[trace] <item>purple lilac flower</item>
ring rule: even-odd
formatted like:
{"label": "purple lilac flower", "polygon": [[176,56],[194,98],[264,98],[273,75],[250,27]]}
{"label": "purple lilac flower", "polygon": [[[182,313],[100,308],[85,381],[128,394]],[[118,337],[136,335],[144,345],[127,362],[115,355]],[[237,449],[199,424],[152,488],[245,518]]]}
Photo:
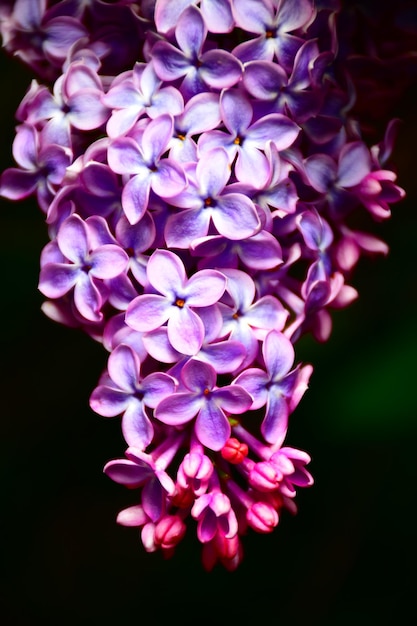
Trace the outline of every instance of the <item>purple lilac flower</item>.
{"label": "purple lilac flower", "polygon": [[124,186],[122,194],[122,206],[129,221],[133,224],[137,223],[143,216],[148,206],[151,190],[163,198],[169,198],[181,192],[187,185],[186,177],[181,166],[169,158],[161,158],[166,150],[171,139],[173,128],[173,119],[171,115],[164,114],[149,122],[143,132],[140,146],[132,137],[120,137],[111,142],[108,149],[108,161],[111,168],[115,173],[133,175]]}
{"label": "purple lilac flower", "polygon": [[299,133],[300,129],[296,123],[283,114],[273,113],[253,122],[253,110],[250,100],[246,94],[239,90],[233,89],[227,89],[222,92],[220,100],[220,106],[223,122],[228,132],[221,130],[213,130],[202,135],[198,143],[201,154],[216,147],[222,147],[226,149],[231,163],[236,157],[235,170],[236,177],[241,183],[253,179],[253,172],[256,172],[256,186],[261,187],[267,182],[270,172],[267,159],[263,151],[268,141],[272,141],[276,146],[278,150],[284,150],[292,145]]}
{"label": "purple lilac flower", "polygon": [[166,495],[173,494],[175,487],[174,483],[165,470],[152,456],[133,448],[129,448],[126,452],[126,459],[120,459],[108,462],[104,468],[104,472],[108,475],[115,481],[131,488],[142,487],[142,504],[144,512],[149,516],[152,521],[157,521],[161,516],[165,508],[165,501]]}
{"label": "purple lilac flower", "polygon": [[181,371],[181,380],[187,391],[172,394],[160,402],[155,411],[155,417],[164,423],[172,425],[181,425],[188,422],[196,416],[195,433],[199,441],[205,446],[212,450],[221,450],[230,435],[231,429],[226,413],[240,414],[246,411],[252,404],[252,398],[246,390],[238,385],[220,387],[216,386],[217,375],[213,367],[208,364],[191,358],[183,367]]}
{"label": "purple lilac flower", "polygon": [[73,149],[72,142],[71,128],[87,131],[100,128],[107,120],[109,116],[109,110],[101,101],[103,86],[100,78],[94,70],[82,61],[70,63],[65,72],[55,81],[52,93],[42,85],[38,85],[29,90],[18,111],[18,115],[25,118],[27,123],[38,125],[42,122],[46,122],[43,130],[44,142],[67,146]]}
{"label": "purple lilac flower", "polygon": [[266,441],[272,444],[281,443],[285,437],[288,423],[289,406],[288,402],[292,395],[297,382],[298,372],[297,368],[291,371],[295,357],[293,345],[285,335],[272,329],[267,335],[264,341],[262,350],[266,371],[256,368],[249,368],[244,371],[235,379],[235,383],[246,388],[254,399],[250,409],[254,410],[266,405],[266,412],[261,427],[261,431]]}
{"label": "purple lilac flower", "polygon": [[233,240],[250,237],[260,229],[261,224],[255,207],[251,200],[242,194],[227,191],[227,183],[230,177],[230,158],[224,148],[220,147],[211,150],[201,156],[195,168],[192,166],[187,169],[188,179],[188,186],[179,193],[170,197],[170,203],[184,209],[173,214],[168,218],[165,229],[165,237],[169,247],[188,248],[195,239],[206,236],[212,223],[219,234]]}
{"label": "purple lilac flower", "polygon": [[268,332],[273,329],[283,330],[288,313],[277,299],[271,295],[266,295],[260,298],[255,299],[255,283],[244,271],[232,269],[223,269],[222,271],[228,279],[226,290],[231,298],[230,304],[221,302],[220,306],[223,317],[223,325],[222,334],[226,335],[231,340],[235,340],[245,346],[246,355],[239,368],[244,369],[256,359],[259,346],[259,340],[264,340]]}
{"label": "purple lilac flower", "polygon": [[132,71],[117,78],[108,91],[101,99],[103,103],[113,111],[106,128],[109,137],[114,138],[128,133],[141,116],[146,115],[154,119],[165,113],[175,115],[181,113],[184,107],[183,98],[178,90],[170,86],[161,88],[162,82],[156,75],[152,65],[143,63],[136,63]]}
{"label": "purple lilac flower", "polygon": [[13,145],[13,155],[19,167],[6,169],[2,174],[0,181],[0,192],[2,196],[12,200],[21,200],[35,193],[42,211],[46,212],[55,194],[55,190],[63,180],[67,168],[71,162],[71,152],[68,148],[55,144],[51,144],[44,140],[44,134],[36,130],[35,126],[26,123],[18,126]]}
{"label": "purple lilac flower", "polygon": [[203,50],[207,34],[207,29],[202,14],[194,5],[190,4],[180,15],[175,30],[175,37],[179,48],[166,41],[158,41],[152,49],[152,60],[156,73],[160,79],[169,82],[182,78],[180,90],[186,99],[196,94],[213,88],[218,90],[232,86],[238,82],[241,77],[243,69],[242,65],[237,58],[225,50],[213,49]]}
{"label": "purple lilac flower", "polygon": [[36,74],[16,111],[17,127],[12,149],[15,164],[0,175],[0,195],[12,201],[34,196],[46,219],[49,241],[41,252],[39,288],[46,299],[41,310],[53,320],[86,333],[108,352],[107,364],[89,398],[92,410],[105,417],[121,416],[121,430],[127,446],[125,458],[109,461],[103,470],[112,480],[134,490],[136,501],[117,515],[118,524],[137,528],[145,551],[173,555],[192,521],[202,548],[202,564],[209,571],[218,563],[233,572],[244,556],[242,537],[249,532],[272,533],[286,512],[297,513],[297,490],[313,484],[308,453],[288,445],[292,417],[310,382],[312,365],[295,361],[297,342],[308,333],[321,342],[330,337],[334,309],[348,306],[359,295],[350,280],[362,255],[388,254],[385,242],[353,224],[388,219],[393,205],[405,196],[389,163],[398,122],[388,120],[384,137],[380,139],[362,94],[364,84],[373,86],[370,101],[387,101],[387,91],[373,71],[379,62],[392,80],[394,97],[400,92],[392,67],[411,69],[410,38],[406,35],[390,66],[386,58],[399,47],[372,32],[373,59],[354,52],[355,38],[345,39],[346,11],[337,2],[317,3],[307,0],[164,0],[105,2],[100,0],[17,0],[0,7],[0,33],[6,51],[19,57]]}
{"label": "purple lilac flower", "polygon": [[122,432],[128,445],[144,450],[152,440],[154,431],[152,423],[146,411],[146,407],[154,409],[161,400],[174,392],[176,384],[174,379],[167,374],[154,372],[142,378],[140,372],[141,363],[138,356],[131,347],[122,343],[117,346],[111,353],[108,360],[108,382],[106,378],[93,392],[90,398],[90,406],[98,414],[107,417],[112,417],[123,414],[122,425]]}
{"label": "purple lilac flower", "polygon": [[255,0],[233,0],[233,12],[237,25],[245,30],[258,35],[254,38],[240,44],[234,49],[233,53],[245,63],[254,59],[262,59],[271,60],[276,57],[280,65],[286,70],[290,70],[297,52],[303,43],[303,39],[292,33],[307,26],[314,16],[314,10],[313,3],[308,0],[300,0],[295,3],[290,0],[281,0],[277,2],[264,2],[260,3]]}
{"label": "purple lilac flower", "polygon": [[88,227],[78,215],[74,214],[66,219],[61,226],[57,236],[57,245],[62,255],[62,259],[58,261],[45,262],[41,269],[39,281],[39,288],[42,293],[49,298],[58,298],[66,294],[73,289],[75,305],[80,314],[88,320],[94,322],[102,320],[103,316],[101,309],[103,300],[97,281],[114,277],[125,271],[128,261],[127,254],[118,246],[110,244],[91,249]]}
{"label": "purple lilac flower", "polygon": [[220,124],[221,119],[218,94],[210,92],[204,92],[197,94],[189,99],[185,105],[183,112],[175,116],[174,123],[174,127],[175,131],[171,140],[169,153],[169,157],[183,163],[192,162],[198,162],[197,147],[194,137],[213,129]]}
{"label": "purple lilac flower", "polygon": [[204,326],[202,320],[193,309],[217,304],[226,287],[226,279],[223,274],[215,270],[202,270],[187,278],[185,268],[179,257],[170,251],[156,250],[150,258],[147,265],[147,275],[150,285],[158,293],[146,293],[135,298],[129,306],[126,312],[126,323],[134,329],[143,332],[155,330],[167,322],[167,331],[169,340],[174,349],[183,354],[190,355],[195,354],[201,348],[204,338]]}

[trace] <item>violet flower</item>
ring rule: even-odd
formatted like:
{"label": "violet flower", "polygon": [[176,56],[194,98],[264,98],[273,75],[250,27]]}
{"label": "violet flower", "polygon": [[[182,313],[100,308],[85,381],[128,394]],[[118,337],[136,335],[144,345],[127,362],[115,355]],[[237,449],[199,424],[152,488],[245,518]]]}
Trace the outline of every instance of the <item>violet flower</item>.
{"label": "violet flower", "polygon": [[132,71],[125,76],[119,77],[101,99],[104,104],[113,111],[106,128],[108,136],[114,138],[128,133],[141,116],[145,114],[153,120],[163,114],[177,115],[182,112],[184,105],[183,99],[179,91],[172,86],[162,87],[162,81],[158,79],[152,65],[143,63],[136,63]]}
{"label": "violet flower", "polygon": [[35,125],[23,124],[18,126],[13,145],[13,155],[16,162],[20,167],[7,169],[2,173],[0,181],[0,192],[2,196],[12,200],[20,200],[35,194],[42,210],[46,213],[56,191],[57,186],[63,181],[67,168],[71,162],[71,152],[68,148],[55,144],[50,144],[44,140],[44,135],[36,130]]}
{"label": "violet flower", "polygon": [[189,5],[180,15],[175,30],[175,37],[179,48],[166,41],[159,41],[152,47],[152,61],[156,72],[161,80],[169,82],[182,78],[180,90],[186,99],[196,94],[212,88],[220,90],[232,86],[238,82],[243,72],[243,67],[239,60],[229,52],[222,50],[210,49],[204,52],[204,45],[207,34],[207,29],[202,14],[194,5]]}
{"label": "violet flower", "polygon": [[245,183],[253,178],[253,172],[256,172],[256,186],[261,187],[267,182],[270,172],[267,159],[263,151],[268,141],[272,141],[280,151],[289,148],[298,136],[300,128],[297,124],[285,115],[278,113],[273,113],[263,116],[260,120],[253,121],[253,109],[250,100],[244,92],[236,89],[227,89],[222,92],[220,99],[220,107],[223,121],[228,133],[221,130],[214,130],[203,134],[198,143],[198,147],[202,154],[216,147],[222,147],[226,149],[231,163],[236,157],[235,170],[236,179]]}
{"label": "violet flower", "polygon": [[122,343],[117,346],[111,353],[108,360],[108,374],[109,380],[104,379],[102,383],[94,390],[90,398],[90,406],[98,414],[107,417],[112,417],[123,414],[122,423],[122,431],[127,444],[142,450],[146,448],[153,439],[154,429],[151,421],[146,411],[146,407],[154,409],[161,400],[174,392],[176,384],[174,379],[167,374],[154,372],[142,378],[140,372],[140,361],[138,356],[131,347]]}
{"label": "violet flower", "polygon": [[252,398],[244,388],[238,385],[229,385],[218,388],[216,384],[217,375],[213,367],[208,364],[191,358],[183,367],[181,371],[181,380],[187,391],[172,394],[161,401],[155,411],[155,417],[166,424],[175,425],[182,425],[196,417],[195,427],[195,433],[201,444],[212,450],[221,450],[230,435],[231,429],[226,413],[237,414],[245,412],[252,405]]}
{"label": "violet flower", "polygon": [[122,194],[122,206],[130,223],[135,224],[141,219],[147,209],[151,190],[162,198],[169,198],[181,192],[187,185],[186,177],[181,166],[169,158],[162,158],[172,137],[173,125],[172,115],[164,114],[149,122],[143,132],[140,146],[132,137],[122,137],[114,139],[110,144],[108,150],[108,162],[112,170],[119,174],[133,175],[125,185]]}
{"label": "violet flower", "polygon": [[[363,84],[372,85],[371,102],[388,100],[378,73],[366,74],[399,47],[391,41],[363,41],[366,26],[360,34],[361,50],[373,49],[372,60],[355,50],[356,39],[345,37],[345,9],[336,2],[314,3],[310,0],[163,0],[105,2],[99,0],[10,0],[0,8],[0,31],[4,48],[32,69],[35,75],[16,112],[17,126],[12,149],[15,165],[1,173],[0,195],[15,202],[33,195],[45,217],[49,240],[41,252],[39,288],[45,299],[41,310],[54,321],[84,331],[107,351],[107,365],[90,396],[90,409],[105,417],[121,416],[121,431],[128,447],[125,458],[108,461],[103,471],[114,481],[136,491],[136,501],[117,515],[118,524],[137,528],[145,551],[172,556],[193,521],[207,571],[219,563],[229,571],[237,569],[244,555],[243,538],[248,532],[271,533],[286,513],[297,513],[296,492],[313,484],[309,454],[290,445],[292,416],[307,390],[313,367],[294,360],[299,339],[309,333],[320,342],[330,337],[334,309],[346,307],[359,295],[350,280],[362,255],[387,254],[388,246],[371,232],[357,229],[352,224],[385,220],[404,195],[389,164],[398,123],[390,120],[382,140],[368,115],[374,109],[362,98]],[[390,61],[389,79],[401,58],[401,76],[413,61],[408,34],[399,45],[401,54]],[[398,97],[400,80],[392,80],[393,98]]]}
{"label": "violet flower", "polygon": [[201,156],[193,172],[190,167],[187,171],[189,181],[188,186],[178,194],[170,197],[170,203],[184,209],[171,215],[167,221],[165,229],[165,236],[168,246],[172,247],[185,248],[189,247],[195,239],[206,236],[212,222],[219,234],[234,240],[250,237],[260,229],[261,224],[255,207],[251,200],[242,194],[227,191],[227,183],[230,177],[230,159],[226,151],[221,146],[208,151]]}
{"label": "violet flower", "polygon": [[46,262],[41,269],[39,280],[39,288],[42,293],[49,298],[59,298],[73,289],[75,306],[81,315],[90,321],[97,322],[102,320],[103,316],[101,309],[103,300],[97,281],[115,277],[125,271],[128,261],[127,254],[118,246],[111,244],[100,246],[93,250],[91,248],[88,228],[81,218],[75,214],[66,219],[61,226],[57,236],[57,242],[59,250],[62,254],[62,260],[58,262]]}
{"label": "violet flower", "polygon": [[314,11],[313,3],[309,0],[300,0],[295,3],[291,0],[282,0],[276,3],[262,2],[260,3],[256,0],[233,0],[233,14],[238,26],[258,36],[240,44],[232,51],[243,62],[259,59],[271,60],[276,57],[280,65],[286,70],[290,70],[296,54],[303,43],[303,39],[292,33],[307,26],[314,16]]}
{"label": "violet flower", "polygon": [[194,309],[216,304],[223,293],[226,285],[226,278],[220,272],[213,270],[202,270],[187,278],[185,268],[179,257],[170,251],[156,250],[150,258],[147,265],[147,275],[150,286],[158,293],[146,293],[135,298],[129,306],[126,312],[126,323],[134,329],[142,332],[151,331],[158,328],[167,322],[168,338],[173,347],[182,354],[193,355],[200,349],[204,339],[204,324]]}
{"label": "violet flower", "polygon": [[291,370],[295,357],[293,345],[283,334],[272,329],[267,335],[264,341],[262,350],[266,371],[256,368],[249,368],[238,375],[234,382],[248,390],[254,400],[250,409],[254,410],[266,405],[266,413],[261,425],[261,431],[266,441],[272,444],[282,443],[287,430],[289,410],[289,400],[297,383],[298,368]]}

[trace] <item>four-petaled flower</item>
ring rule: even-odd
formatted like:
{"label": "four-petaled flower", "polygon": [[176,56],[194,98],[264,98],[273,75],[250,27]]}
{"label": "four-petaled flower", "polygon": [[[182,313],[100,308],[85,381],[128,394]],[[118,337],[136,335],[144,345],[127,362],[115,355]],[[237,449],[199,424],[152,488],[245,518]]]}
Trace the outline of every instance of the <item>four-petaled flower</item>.
{"label": "four-petaled flower", "polygon": [[262,350],[266,371],[259,368],[248,368],[237,377],[234,382],[248,390],[253,398],[251,409],[255,410],[266,404],[266,412],[261,427],[262,434],[269,443],[276,445],[282,442],[286,434],[289,411],[289,401],[297,384],[298,368],[291,370],[294,361],[295,353],[291,341],[281,332],[271,330],[267,335],[263,343]]}
{"label": "four-petaled flower", "polygon": [[193,308],[205,307],[216,304],[224,292],[226,285],[226,277],[216,270],[201,270],[188,278],[183,264],[180,258],[170,251],[159,249],[152,254],[147,264],[147,277],[151,288],[158,293],[146,293],[135,298],[129,305],[126,311],[126,323],[135,330],[143,332],[155,330],[167,322],[167,331],[169,340],[173,347],[179,352],[186,355],[195,355],[201,347],[204,339],[204,324]]}
{"label": "four-petaled flower", "polygon": [[133,137],[129,136],[118,137],[111,142],[108,149],[108,163],[115,173],[132,175],[124,187],[122,194],[122,206],[130,223],[135,224],[142,218],[148,208],[149,198],[151,190],[158,196],[162,198],[168,198],[181,192],[187,185],[186,177],[182,167],[170,158],[164,158],[163,154],[167,149],[172,136],[173,128],[173,117],[169,114],[164,114],[149,122],[143,131],[139,145]]}
{"label": "four-petaled flower", "polygon": [[163,513],[165,508],[166,495],[173,495],[175,488],[175,484],[166,471],[158,465],[158,462],[153,459],[151,455],[145,453],[133,447],[126,449],[126,459],[118,459],[110,461],[106,464],[103,471],[114,481],[130,488],[135,488],[142,487],[142,502],[143,510],[153,522],[158,521]]}
{"label": "four-petaled flower", "polygon": [[200,442],[212,450],[219,450],[223,447],[230,436],[231,428],[227,414],[241,414],[248,410],[252,403],[252,397],[244,388],[238,385],[216,386],[217,376],[215,369],[209,364],[191,358],[183,367],[181,371],[181,381],[186,390],[171,395],[163,399],[158,405],[155,411],[155,417],[164,423],[175,426],[184,424],[196,417],[195,432]]}
{"label": "four-petaled flower", "polygon": [[174,393],[176,385],[175,379],[164,373],[154,372],[142,378],[140,372],[141,363],[139,357],[131,347],[122,343],[117,346],[111,353],[108,360],[108,374],[93,392],[90,398],[90,406],[98,414],[107,417],[112,417],[122,414],[122,429],[124,437],[128,445],[141,449],[145,449],[153,439],[154,429],[151,421],[146,411],[146,407],[154,409],[164,397]]}
{"label": "four-petaled flower", "polygon": [[129,260],[128,255],[120,246],[113,244],[105,244],[92,249],[90,233],[87,225],[77,214],[73,214],[61,224],[56,241],[62,259],[45,263],[41,269],[39,280],[39,288],[42,293],[49,298],[58,298],[66,294],[73,288],[74,303],[80,314],[87,320],[97,323],[103,319],[103,314],[101,310],[103,299],[100,289],[100,282],[106,279],[115,278],[126,270]]}

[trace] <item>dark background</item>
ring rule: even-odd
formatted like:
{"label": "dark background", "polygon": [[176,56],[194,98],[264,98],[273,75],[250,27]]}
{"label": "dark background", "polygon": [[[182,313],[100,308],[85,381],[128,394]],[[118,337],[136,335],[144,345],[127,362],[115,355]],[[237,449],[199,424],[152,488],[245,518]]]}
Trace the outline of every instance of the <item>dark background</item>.
{"label": "dark background", "polygon": [[[311,453],[315,486],[298,494],[299,514],[294,518],[284,515],[273,535],[249,534],[244,540],[245,560],[233,574],[218,567],[206,574],[200,564],[200,549],[192,528],[172,559],[165,561],[160,554],[145,554],[135,529],[122,528],[114,523],[118,510],[134,503],[134,495],[102,475],[102,466],[125,451],[118,420],[103,419],[89,410],[88,399],[107,358],[103,348],[81,332],[56,325],[39,311],[43,298],[37,291],[39,253],[48,240],[43,216],[32,200],[16,203],[1,201],[1,386],[1,557],[2,571],[0,621],[5,626],[167,623],[190,624],[205,620],[232,624],[241,623],[340,626],[353,623],[384,624],[415,624],[416,546],[415,536],[417,412],[416,388],[417,314],[417,179],[415,161],[417,134],[417,91],[412,87],[397,105],[395,113],[404,119],[394,157],[400,184],[407,189],[407,199],[393,207],[393,217],[374,230],[391,245],[389,257],[360,262],[354,281],[361,298],[348,309],[334,314],[334,331],[329,342],[321,346],[310,340],[300,343],[298,356],[316,367],[307,393],[293,416],[287,443]],[[12,165],[11,146],[14,136],[14,113],[32,78],[31,73],[3,55],[1,59],[2,94],[0,100],[0,170]]]}

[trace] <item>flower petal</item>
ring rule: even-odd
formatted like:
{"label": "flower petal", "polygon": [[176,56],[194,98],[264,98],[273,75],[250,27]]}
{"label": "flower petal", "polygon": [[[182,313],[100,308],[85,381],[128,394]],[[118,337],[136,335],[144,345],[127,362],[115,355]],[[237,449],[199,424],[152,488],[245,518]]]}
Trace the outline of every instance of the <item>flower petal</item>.
{"label": "flower petal", "polygon": [[135,330],[145,332],[153,330],[164,324],[169,317],[171,311],[172,305],[165,297],[155,294],[144,294],[136,298],[128,305],[125,316],[126,324]]}
{"label": "flower petal", "polygon": [[271,330],[266,337],[263,344],[263,354],[268,373],[272,381],[278,381],[289,372],[293,364],[295,355],[294,348],[290,340],[283,334],[275,330]]}
{"label": "flower petal", "polygon": [[277,445],[285,439],[288,425],[288,406],[285,398],[278,393],[274,393],[272,389],[268,397],[266,412],[264,419],[261,425],[261,432],[265,439],[268,443]]}
{"label": "flower petal", "polygon": [[193,419],[200,409],[203,399],[195,394],[189,393],[177,392],[161,400],[154,412],[154,417],[166,424],[173,425],[181,425]]}
{"label": "flower petal", "polygon": [[187,280],[184,264],[178,256],[169,250],[158,249],[150,256],[147,266],[147,274],[150,284],[167,298],[171,298],[174,304],[175,299],[181,296]]}
{"label": "flower petal", "polygon": [[199,316],[192,310],[186,306],[182,307],[173,307],[172,313],[167,323],[168,333],[168,337],[171,344],[177,351],[183,354],[191,356],[197,354],[201,347],[204,339],[204,326]]}
{"label": "flower petal", "polygon": [[195,433],[201,444],[215,451],[220,450],[225,444],[231,433],[231,427],[227,418],[222,410],[213,402],[205,402],[198,414],[195,424]]}
{"label": "flower petal", "polygon": [[108,417],[114,417],[122,414],[127,409],[130,398],[128,394],[121,390],[112,388],[105,385],[100,385],[95,388],[90,397],[90,405],[91,409],[101,416]]}
{"label": "flower petal", "polygon": [[187,298],[187,305],[193,307],[206,307],[216,303],[220,299],[224,292],[226,287],[227,279],[221,272],[214,270],[207,269],[198,271],[190,277],[186,285],[185,293]]}
{"label": "flower petal", "polygon": [[140,361],[138,356],[134,350],[128,345],[122,343],[115,347],[108,358],[107,370],[113,382],[122,390],[128,393],[132,394],[136,391],[137,385],[140,379]]}
{"label": "flower petal", "polygon": [[133,446],[143,451],[152,441],[154,431],[153,426],[144,408],[143,403],[139,401],[130,402],[122,418],[122,432],[125,440],[129,446]]}

